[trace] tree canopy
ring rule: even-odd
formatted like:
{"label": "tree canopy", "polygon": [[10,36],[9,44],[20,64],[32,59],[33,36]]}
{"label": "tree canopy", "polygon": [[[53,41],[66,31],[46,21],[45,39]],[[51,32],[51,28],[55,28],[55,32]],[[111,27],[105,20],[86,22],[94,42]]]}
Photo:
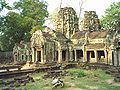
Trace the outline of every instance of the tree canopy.
{"label": "tree canopy", "polygon": [[111,5],[107,10],[106,8],[105,14],[101,20],[102,26],[104,28],[112,29],[113,30],[120,29],[120,2],[118,2],[111,4]]}
{"label": "tree canopy", "polygon": [[7,4],[5,0],[0,0],[0,11],[1,11],[5,8],[11,10],[12,9],[8,4],[8,2]]}
{"label": "tree canopy", "polygon": [[15,43],[19,43],[22,40],[26,41],[30,41],[31,33],[32,28],[36,27],[36,26],[40,28],[38,29],[43,29],[43,25],[45,21],[45,19],[48,15],[47,7],[47,3],[43,1],[40,2],[39,0],[19,0],[18,2],[14,2],[13,6],[12,8],[16,11],[18,12],[10,11],[8,12],[6,16],[0,16],[0,42],[2,50],[12,50],[14,46]]}

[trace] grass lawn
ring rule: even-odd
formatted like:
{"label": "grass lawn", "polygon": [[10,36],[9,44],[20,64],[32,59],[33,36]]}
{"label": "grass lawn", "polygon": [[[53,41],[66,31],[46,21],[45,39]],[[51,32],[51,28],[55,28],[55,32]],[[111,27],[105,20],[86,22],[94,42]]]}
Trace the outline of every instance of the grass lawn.
{"label": "grass lawn", "polygon": [[[120,90],[120,83],[116,83],[113,81],[113,77],[112,76],[105,73],[106,72],[100,69],[96,70],[88,70],[76,69],[75,68],[71,69],[65,70],[71,73],[69,76],[63,76],[61,77],[65,84],[66,85],[62,88],[54,89],[57,90]],[[21,89],[22,90],[51,90],[52,86],[51,81],[52,83],[52,79],[51,78],[45,79],[42,78],[42,76],[46,73],[36,73],[31,75],[35,80],[35,82],[33,83],[29,83],[25,86],[20,87]]]}

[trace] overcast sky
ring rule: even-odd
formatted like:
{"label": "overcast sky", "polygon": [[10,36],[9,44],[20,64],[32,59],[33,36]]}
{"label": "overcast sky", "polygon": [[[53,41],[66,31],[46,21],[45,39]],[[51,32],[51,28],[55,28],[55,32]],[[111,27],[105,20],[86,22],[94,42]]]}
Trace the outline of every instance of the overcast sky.
{"label": "overcast sky", "polygon": [[[112,2],[115,2],[120,1],[120,0],[82,0],[85,1],[83,5],[83,12],[86,11],[93,10],[91,11],[96,11],[99,17],[102,17],[100,16],[104,15],[104,13],[105,9],[109,7]],[[62,7],[69,6],[73,7],[78,14],[79,12],[79,1],[82,1],[80,0],[62,0],[63,1],[62,3]],[[60,2],[61,0],[44,0],[45,1],[48,3],[48,10],[50,14],[54,11],[54,9],[60,6]],[[20,1],[18,0],[5,0],[10,4],[11,4],[16,1]],[[5,9],[3,12],[4,13],[6,13]]]}
{"label": "overcast sky", "polygon": [[[83,5],[83,8],[82,12],[81,17],[83,17],[84,11],[96,11],[97,14],[100,19],[103,14],[104,16],[104,12],[110,5],[111,4],[114,2],[120,1],[120,0],[82,0],[84,1],[85,1]],[[79,3],[81,0],[62,0],[62,7],[68,7],[66,6],[71,7],[73,7],[77,13],[78,16],[79,12]],[[60,7],[60,4],[61,0],[43,0],[46,1],[48,4],[48,10],[51,15],[53,13],[56,8]],[[53,27],[53,24],[48,20],[46,20],[45,25],[50,26],[48,27]],[[11,6],[13,2],[18,1],[20,0],[6,0],[8,4],[9,3]],[[4,9],[2,13],[0,14],[3,15],[4,15],[8,12],[5,10]]]}

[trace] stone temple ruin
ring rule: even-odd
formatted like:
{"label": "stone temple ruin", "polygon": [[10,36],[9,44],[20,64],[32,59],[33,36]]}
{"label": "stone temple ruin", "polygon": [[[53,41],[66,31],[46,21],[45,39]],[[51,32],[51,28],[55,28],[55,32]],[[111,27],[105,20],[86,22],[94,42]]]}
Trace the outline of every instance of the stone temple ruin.
{"label": "stone temple ruin", "polygon": [[[83,28],[79,29],[78,20],[76,13],[73,8],[69,7],[65,7],[60,9],[56,24],[56,28],[57,29],[53,30],[47,27],[46,30],[39,30],[34,33],[33,34],[31,38],[31,47],[28,47],[31,49],[27,49],[27,50],[31,50],[31,54],[24,53],[23,55],[20,54],[19,50],[21,49],[15,46],[14,51],[14,59],[15,61],[20,60],[22,60],[21,61],[27,57],[34,63],[37,62],[44,64],[49,63],[56,63],[75,62],[82,62],[99,63],[103,63],[115,65],[120,65],[120,33],[117,32],[119,31],[103,30],[100,27],[100,23],[95,11],[86,11],[84,15],[84,18],[81,24]],[[24,52],[26,51],[26,48],[24,48],[23,51]],[[32,53],[32,56],[28,56],[31,55]]]}
{"label": "stone temple ruin", "polygon": [[81,24],[82,28],[82,30],[96,31],[99,31],[100,29],[100,22],[97,15],[95,11],[85,11],[84,18]]}
{"label": "stone temple ruin", "polygon": [[78,24],[78,18],[76,14],[76,13],[73,8],[69,7],[70,8],[66,7],[65,8],[61,8],[61,9],[58,13],[57,21],[56,26],[56,31],[63,33],[68,39],[72,37],[72,36],[75,32],[79,31]]}

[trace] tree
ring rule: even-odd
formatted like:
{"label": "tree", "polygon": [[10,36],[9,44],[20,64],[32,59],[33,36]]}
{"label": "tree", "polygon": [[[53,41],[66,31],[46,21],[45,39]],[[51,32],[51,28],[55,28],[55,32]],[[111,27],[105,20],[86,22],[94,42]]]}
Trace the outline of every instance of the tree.
{"label": "tree", "polygon": [[41,25],[43,25],[45,21],[45,17],[48,17],[47,7],[47,3],[45,2],[41,2],[38,0],[20,0],[19,2],[15,2],[14,4],[14,8],[20,11],[21,15],[34,19],[36,22],[36,24]]}
{"label": "tree", "polygon": [[0,19],[0,40],[1,46],[3,50],[12,50],[15,43],[19,43],[22,40],[26,41],[30,41],[31,33],[31,29],[34,27],[39,26],[39,29],[43,29],[43,25],[45,21],[45,19],[48,15],[47,8],[47,3],[45,2],[41,2],[38,0],[20,0],[19,2],[15,2],[14,5],[14,9],[19,11],[21,12],[8,12],[6,16],[1,16]]}
{"label": "tree", "polygon": [[106,8],[105,14],[101,20],[102,27],[105,28],[114,30],[119,29],[120,29],[120,2],[115,2],[117,3],[112,3],[110,7],[107,9]]}
{"label": "tree", "polygon": [[5,8],[9,10],[13,9],[8,5],[8,2],[7,4],[5,0],[0,0],[0,11],[1,11]]}

